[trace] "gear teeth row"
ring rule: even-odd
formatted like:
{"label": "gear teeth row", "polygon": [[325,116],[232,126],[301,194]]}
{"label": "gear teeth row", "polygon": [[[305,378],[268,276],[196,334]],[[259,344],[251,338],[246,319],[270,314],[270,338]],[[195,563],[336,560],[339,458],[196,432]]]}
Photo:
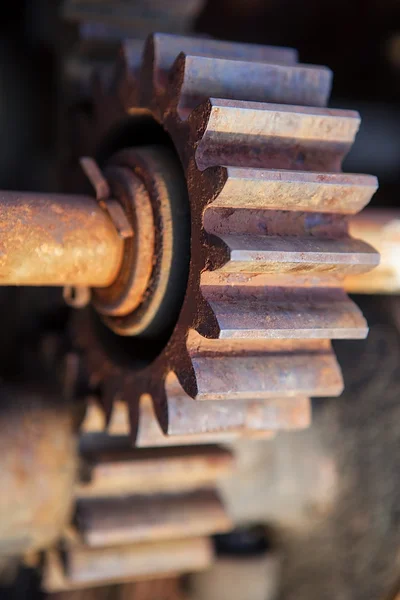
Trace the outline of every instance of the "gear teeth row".
{"label": "gear teeth row", "polygon": [[[162,432],[185,444],[188,438],[209,440],[214,433],[256,436],[265,430],[296,429],[309,426],[311,396],[337,396],[343,389],[342,375],[329,340],[366,337],[368,329],[363,315],[342,289],[343,277],[367,272],[378,263],[378,255],[369,245],[348,236],[347,218],[365,208],[378,186],[374,176],[341,173],[342,162],[352,145],[361,121],[357,112],[325,108],[331,88],[332,73],[325,67],[298,64],[296,52],[291,49],[227,43],[203,38],[192,38],[155,34],[145,43],[139,84],[137,51],[126,42],[115,86],[126,112],[134,113],[137,108],[149,110],[168,132],[178,152],[186,174],[192,221],[191,262],[187,295],[175,330],[164,352],[142,375],[116,374],[125,381],[118,396],[129,402],[131,427],[140,446],[158,437],[149,425],[152,415],[148,408],[151,395]],[[106,402],[109,411],[118,395],[113,391]]]}
{"label": "gear teeth row", "polygon": [[196,333],[189,334],[187,345],[194,372],[194,377],[189,377],[184,373],[179,373],[186,391],[197,400],[211,401],[216,400],[249,400],[256,399],[266,401],[282,398],[295,398],[299,396],[337,396],[343,391],[343,382],[340,370],[328,340],[304,340],[288,339],[271,340],[267,342],[257,339],[222,340],[218,339],[210,340]]}
{"label": "gear teeth row", "polygon": [[[156,117],[160,118],[162,114],[162,108],[167,104],[166,91],[171,70],[177,57],[182,53],[196,57],[201,57],[213,59],[262,63],[275,63],[285,65],[294,65],[297,61],[297,52],[290,48],[285,48],[247,44],[225,42],[204,38],[195,38],[162,34],[155,34],[148,39],[144,49],[141,83],[140,105],[151,109]],[[211,96],[208,92],[207,97]]]}
{"label": "gear teeth row", "polygon": [[226,261],[219,271],[225,273],[265,274],[276,275],[290,273],[302,275],[308,273],[324,273],[344,275],[362,273],[368,271],[376,265],[376,254],[369,245],[361,241],[348,238],[338,239],[299,238],[287,236],[238,235],[220,234],[220,238],[224,242],[226,249]]}
{"label": "gear teeth row", "polygon": [[188,56],[181,54],[175,62],[171,75],[172,84],[175,89],[179,89],[179,102],[176,110],[181,119],[185,120],[194,108],[211,97],[239,101],[251,99],[253,101],[285,104],[325,106],[330,93],[332,74],[328,68],[296,64],[291,66],[214,58],[199,56]]}
{"label": "gear teeth row", "polygon": [[[348,237],[343,208],[346,214],[356,212],[368,202],[378,184],[374,177],[340,174],[341,165],[353,142],[361,121],[357,112],[323,108],[327,101],[331,85],[331,72],[326,68],[238,61],[181,54],[175,61],[169,76],[169,112],[162,106],[167,123],[173,110],[179,121],[187,123],[195,165],[187,158],[189,189],[204,206],[203,227],[210,235],[207,249],[203,254],[204,265],[199,288],[211,311],[194,327],[204,339],[213,338],[214,342],[195,343],[195,352],[188,337],[187,346],[193,369],[192,374],[178,373],[186,391],[197,400],[215,401],[288,398],[300,395],[333,396],[340,394],[344,384],[328,339],[362,338],[367,335],[367,325],[360,311],[340,288],[342,278],[349,273],[364,273],[377,264],[377,255],[370,246]],[[256,229],[264,220],[274,221],[274,231]],[[274,340],[298,340],[298,347],[286,347]],[[321,340],[310,348],[308,340]],[[202,189],[201,200],[195,190]],[[265,341],[261,347],[253,349],[261,341]],[[232,214],[239,212],[237,222]]]}
{"label": "gear teeth row", "polygon": [[196,147],[196,164],[200,171],[213,166],[228,166],[254,168],[305,170],[320,172],[340,172],[342,162],[352,145],[360,124],[360,119],[358,113],[351,111],[245,101],[218,99],[212,98],[192,112],[189,118],[191,130],[197,138]]}
{"label": "gear teeth row", "polygon": [[[311,411],[309,399],[299,394],[289,402],[284,398],[270,398],[270,402],[260,401],[253,397],[237,397],[235,402],[228,408],[225,402],[226,398],[223,392],[219,395],[214,393],[210,396],[205,393],[203,398],[197,389],[196,401],[189,397],[183,390],[176,376],[171,373],[168,377],[166,383],[166,390],[168,405],[168,422],[164,428],[165,433],[175,436],[222,431],[229,431],[249,435],[255,432],[300,429],[309,426]],[[199,399],[208,400],[207,406],[202,405]],[[196,359],[193,355],[193,363],[196,370]],[[199,371],[205,373],[201,364]],[[207,381],[203,389],[207,390]]]}
{"label": "gear teeth row", "polygon": [[[168,414],[165,421],[160,420],[163,430],[159,426],[150,396],[145,394],[139,400],[138,430],[135,443],[139,447],[154,447],[172,445],[186,445],[228,442],[243,435],[254,438],[270,437],[278,430],[296,430],[308,427],[311,420],[311,401],[306,397],[272,399],[267,402],[254,400],[246,401],[236,400],[228,411],[224,400],[207,402],[207,406],[190,398],[183,390],[174,374],[170,372],[165,384],[168,407]],[[128,436],[132,431],[131,419],[133,402],[131,397],[125,396],[130,405],[130,411],[126,402],[114,398],[108,419],[95,397],[89,397],[87,411],[80,430],[86,433],[97,433],[106,429],[110,436]]]}
{"label": "gear teeth row", "polygon": [[213,170],[204,172],[205,177],[210,177],[219,184],[215,191],[215,197],[212,202],[207,208],[207,212],[216,208],[235,209],[294,211],[328,213],[348,215],[355,214],[363,209],[370,201],[378,186],[377,180],[375,176],[341,173],[317,173],[306,171],[251,169],[239,167],[221,167],[217,176]]}
{"label": "gear teeth row", "polygon": [[367,324],[360,311],[341,289],[308,288],[270,288],[250,288],[240,289],[230,288],[226,291],[214,290],[211,294],[208,289],[205,295],[216,317],[219,329],[218,338],[235,340],[264,339],[363,339],[367,334]]}
{"label": "gear teeth row", "polygon": [[[215,490],[202,489],[181,494],[143,495],[114,498],[101,498],[85,499],[78,502],[76,520],[82,543],[89,548],[99,548],[129,544],[137,544],[153,541],[162,541],[171,539],[171,529],[173,533],[173,539],[194,538],[228,531],[232,528],[232,524]],[[154,514],[159,514],[158,522],[155,524]]]}

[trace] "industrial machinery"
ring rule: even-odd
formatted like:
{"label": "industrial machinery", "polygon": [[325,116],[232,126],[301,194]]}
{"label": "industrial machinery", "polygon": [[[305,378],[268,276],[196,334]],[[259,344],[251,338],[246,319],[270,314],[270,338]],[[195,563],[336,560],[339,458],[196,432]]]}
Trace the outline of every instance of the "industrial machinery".
{"label": "industrial machinery", "polygon": [[268,430],[286,427],[279,416],[288,411],[304,424],[308,415],[309,396],[336,396],[343,390],[340,371],[330,345],[330,339],[363,338],[368,333],[364,318],[342,288],[344,275],[367,272],[378,263],[378,255],[370,246],[347,235],[348,216],[364,208],[378,185],[373,176],[341,174],[340,167],[360,124],[357,113],[325,108],[331,84],[331,73],[325,68],[299,65],[294,50],[241,45],[202,39],[155,35],[146,44],[139,81],[130,71],[130,64],[137,61],[129,44],[125,45],[125,61],[111,90],[106,112],[113,117],[99,160],[105,175],[93,159],[83,158],[81,163],[97,196],[42,196],[9,192],[2,193],[2,282],[11,285],[65,285],[72,304],[92,303],[74,318],[73,337],[87,364],[89,389],[98,393],[108,415],[117,397],[129,403],[132,434],[136,438],[140,397],[150,394],[162,430],[169,435],[213,432],[221,429]]}
{"label": "industrial machinery", "polygon": [[[259,571],[277,577],[276,562],[272,567],[262,532],[248,527],[243,534],[230,533],[236,525],[255,521],[235,500],[246,488],[246,478],[236,464],[242,444],[265,443],[278,432],[312,429],[311,398],[335,398],[343,392],[343,376],[332,346],[334,340],[364,340],[368,333],[367,320],[347,292],[387,292],[397,278],[387,271],[387,255],[375,279],[367,274],[379,264],[379,253],[364,238],[380,241],[373,212],[360,214],[379,187],[376,176],[343,172],[342,165],[361,124],[358,112],[327,107],[333,79],[329,68],[299,63],[297,52],[291,48],[228,42],[204,36],[152,33],[145,39],[125,39],[126,30],[117,19],[105,37],[107,50],[102,42],[80,44],[79,51],[67,60],[71,84],[59,118],[78,116],[59,166],[65,193],[0,191],[0,281],[3,286],[60,287],[69,310],[61,328],[44,327],[30,350],[42,385],[31,387],[20,371],[17,384],[3,386],[2,440],[6,494],[1,502],[0,539],[1,564],[6,572],[21,557],[41,570],[43,590],[73,598],[74,590],[134,581],[131,597],[207,597],[212,580],[195,579],[191,593],[181,587],[177,576],[210,568],[219,547],[220,554],[257,556]],[[329,506],[325,484],[336,478],[337,462],[325,458],[316,434],[304,432],[300,456],[325,477],[320,490],[301,490],[304,506]],[[269,499],[280,523],[279,492]],[[86,27],[86,33],[98,38],[102,29]],[[200,3],[189,3],[186,14],[191,16]],[[213,545],[210,535],[229,533]],[[286,512],[297,526],[297,514]],[[75,12],[72,1],[65,10]],[[137,30],[144,28],[141,14]]]}

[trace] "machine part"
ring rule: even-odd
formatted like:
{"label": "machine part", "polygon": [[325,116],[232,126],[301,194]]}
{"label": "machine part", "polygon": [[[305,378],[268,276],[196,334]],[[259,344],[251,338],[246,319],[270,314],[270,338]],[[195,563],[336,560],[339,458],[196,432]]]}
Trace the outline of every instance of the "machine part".
{"label": "machine part", "polygon": [[121,41],[129,36],[133,62],[131,63],[132,71],[138,75],[141,62],[140,58],[145,38],[154,31],[163,31],[171,33],[191,32],[195,20],[205,4],[205,0],[188,0],[184,2],[173,0],[136,0],[132,2],[109,0],[65,0],[62,4],[62,14],[65,20],[76,23],[77,39],[65,56],[63,68],[63,107],[61,111],[60,125],[62,144],[60,144],[60,173],[64,191],[74,191],[76,183],[80,181],[80,174],[77,168],[79,156],[85,154],[101,140],[92,137],[99,133],[98,126],[101,121],[107,130],[107,123],[112,116],[108,114],[99,114],[99,102],[93,103],[91,86],[93,82],[93,70],[102,77],[97,83],[98,90],[111,86],[114,61]]}
{"label": "machine part", "polygon": [[80,163],[86,175],[91,182],[96,193],[96,198],[102,208],[107,211],[118,233],[123,240],[133,236],[133,229],[120,203],[111,198],[111,191],[108,182],[103,175],[94,159],[87,157],[81,157]]}
{"label": "machine part", "polygon": [[[369,245],[348,236],[348,217],[364,208],[377,188],[376,177],[340,173],[341,162],[350,148],[360,123],[358,113],[324,108],[329,94],[332,76],[327,68],[299,65],[292,50],[155,34],[146,42],[139,84],[130,71],[132,47],[125,45],[124,65],[119,65],[113,94],[108,92],[109,113],[115,117],[114,129],[130,115],[139,119],[145,109],[164,127],[179,155],[185,173],[189,197],[191,229],[190,266],[187,289],[177,323],[164,347],[159,346],[147,361],[134,361],[135,354],[143,360],[143,346],[135,352],[135,336],[146,341],[146,330],[130,329],[136,311],[120,319],[118,332],[133,338],[125,344],[102,333],[87,309],[76,316],[75,333],[77,345],[86,357],[92,389],[98,391],[109,421],[115,399],[129,402],[132,436],[137,438],[140,397],[151,395],[162,431],[168,435],[200,434],[221,430],[261,430],[260,415],[265,414],[264,429],[279,429],[279,419],[272,418],[279,406],[290,406],[300,416],[310,396],[336,396],[342,391],[342,379],[329,339],[364,338],[368,331],[361,313],[343,291],[343,277],[369,271],[378,263],[378,255]],[[110,160],[136,172],[138,167],[129,149],[121,150]],[[244,415],[255,404],[258,417],[249,421]],[[114,154],[121,146],[115,140],[108,144]],[[304,425],[306,412],[298,421]],[[119,345],[119,355],[111,349]]]}
{"label": "machine part", "polygon": [[34,285],[108,286],[115,280],[122,261],[123,243],[110,219],[94,198],[87,196],[75,196],[4,191],[0,198],[1,239],[0,244],[0,261],[1,281],[2,285]]}
{"label": "machine part", "polygon": [[387,209],[369,209],[363,213],[354,217],[349,221],[350,233],[356,237],[360,237],[373,245],[379,251],[381,258],[379,266],[370,273],[361,275],[357,277],[348,276],[345,280],[346,290],[352,293],[375,294],[398,294],[400,290],[400,215],[398,211]]}
{"label": "machine part", "polygon": [[66,530],[59,547],[48,551],[45,569],[44,585],[48,592],[102,585],[114,581],[135,580],[204,569],[211,564],[213,557],[212,545],[208,535],[231,530],[232,524],[215,490],[217,479],[228,476],[233,466],[231,453],[216,446],[144,450],[132,449],[128,440],[103,439],[91,440],[90,448],[82,439],[80,481],[76,487],[76,512],[73,525]]}
{"label": "machine part", "polygon": [[[347,217],[365,207],[378,184],[373,176],[341,174],[341,163],[351,145],[359,125],[358,113],[324,108],[332,85],[329,69],[298,64],[293,50],[155,34],[146,43],[136,101],[130,85],[129,61],[118,66],[109,113],[116,121],[98,154],[104,177],[94,161],[84,159],[83,166],[93,184],[100,207],[113,230],[118,255],[113,262],[113,278],[96,285],[89,260],[86,280],[80,272],[77,285],[92,286],[92,307],[79,311],[73,326],[74,343],[86,360],[89,393],[98,394],[109,422],[116,398],[129,402],[132,439],[137,438],[140,397],[150,395],[163,433],[169,435],[201,434],[226,430],[246,434],[308,424],[310,396],[338,396],[344,384],[329,340],[366,337],[368,327],[360,311],[343,290],[343,277],[366,272],[378,263],[378,254],[367,244],[348,236]],[[47,215],[51,200],[34,207],[22,222],[25,196],[3,192],[3,206],[15,208],[16,216],[5,211],[6,227],[17,225],[40,233],[24,263],[25,271],[34,273],[25,283],[42,284],[43,275],[33,269],[46,246],[40,236],[59,225],[53,214]],[[24,232],[7,236],[3,283],[22,283],[17,277]],[[58,204],[84,203],[75,210],[79,224],[88,202],[67,197]],[[46,284],[59,284],[61,274],[50,269]],[[51,244],[56,245],[57,235],[49,234]],[[38,227],[47,217],[46,232]],[[63,284],[73,284],[65,272]]]}
{"label": "machine part", "polygon": [[135,488],[144,494],[155,492],[163,493],[172,492],[184,492],[209,487],[232,470],[233,457],[229,451],[220,447],[211,445],[203,446],[193,446],[186,448],[175,447],[163,449],[162,453],[153,447],[147,450],[133,450],[127,447],[126,441],[122,450],[117,444],[107,444],[104,450],[95,452],[84,447],[85,443],[84,437],[81,441],[81,454],[85,463],[85,479],[79,483],[75,493],[77,498],[113,497],[128,494]]}
{"label": "machine part", "polygon": [[221,502],[215,492],[207,490],[200,490],[195,492],[147,495],[142,494],[128,497],[83,499],[79,500],[77,506],[77,525],[81,538],[86,546],[93,548],[175,539],[192,538],[201,535],[208,535],[229,530],[232,524],[223,509]]}
{"label": "machine part", "polygon": [[0,446],[2,487],[5,493],[1,494],[0,503],[0,557],[20,556],[46,548],[57,540],[65,526],[70,520],[73,506],[77,459],[76,439],[74,435],[73,413],[70,405],[60,403],[59,395],[37,386],[3,386],[0,391],[0,417],[1,427]]}
{"label": "machine part", "polygon": [[188,539],[138,544],[104,548],[73,547],[68,553],[67,573],[65,569],[60,554],[55,551],[49,551],[46,555],[44,587],[49,592],[87,588],[143,578],[147,579],[158,576],[174,575],[181,572],[193,572],[197,570],[203,570],[210,566],[213,557],[211,540],[205,538]]}
{"label": "machine part", "polygon": [[168,323],[174,318],[181,304],[177,291],[181,287],[183,296],[187,274],[190,231],[186,192],[180,166],[170,149],[153,146],[128,150],[121,159],[118,154],[112,158],[105,170],[108,179],[114,187],[135,233],[132,242],[126,241],[124,261],[117,279],[107,290],[94,290],[94,305],[98,312],[109,317],[103,320],[112,330],[121,335],[141,335],[159,339],[165,329],[170,330]]}
{"label": "machine part", "polygon": [[[294,404],[281,399],[267,404],[261,402],[236,402],[227,415],[223,401],[214,403],[209,411],[205,414],[200,404],[197,415],[201,425],[207,431],[188,431],[187,413],[193,419],[193,404],[191,399],[185,394],[174,376],[170,375],[167,382],[174,391],[174,402],[169,406],[174,416],[175,429],[173,435],[169,436],[164,435],[157,421],[150,395],[143,395],[140,400],[139,411],[139,425],[136,441],[137,447],[152,447],[156,446],[217,443],[229,442],[242,437],[251,438],[272,437],[277,430],[294,430],[307,428],[311,421],[311,405],[309,399],[305,398]],[[117,400],[113,403],[111,415],[107,423],[104,411],[98,399],[91,397],[88,401],[88,407],[82,423],[82,430],[90,434],[98,434],[106,429],[110,436],[130,436],[129,410],[126,402]]]}

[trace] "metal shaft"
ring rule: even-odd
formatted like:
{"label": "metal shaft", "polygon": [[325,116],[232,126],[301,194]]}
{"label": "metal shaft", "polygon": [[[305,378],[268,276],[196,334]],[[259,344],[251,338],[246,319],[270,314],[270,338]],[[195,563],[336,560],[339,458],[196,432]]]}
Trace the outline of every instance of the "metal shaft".
{"label": "metal shaft", "polygon": [[104,287],[109,286],[115,279],[121,266],[123,254],[123,242],[107,213],[101,208],[95,199],[89,196],[80,196],[0,191],[0,285],[75,286]]}
{"label": "metal shaft", "polygon": [[380,264],[370,272],[355,276],[350,276],[345,279],[345,288],[349,293],[382,294],[395,294],[400,292],[400,211],[388,209],[368,209],[350,219],[349,226],[350,234],[355,238],[361,239],[372,245],[381,255]]}
{"label": "metal shaft", "polygon": [[[0,191],[0,285],[69,286],[108,287],[113,283],[121,267],[123,256],[123,242],[108,214],[102,209],[94,198],[89,196]],[[400,289],[400,215],[397,211],[369,209],[350,219],[350,232],[352,236],[368,242],[381,253],[381,264],[370,273],[345,278],[345,287],[349,293],[398,293]]]}

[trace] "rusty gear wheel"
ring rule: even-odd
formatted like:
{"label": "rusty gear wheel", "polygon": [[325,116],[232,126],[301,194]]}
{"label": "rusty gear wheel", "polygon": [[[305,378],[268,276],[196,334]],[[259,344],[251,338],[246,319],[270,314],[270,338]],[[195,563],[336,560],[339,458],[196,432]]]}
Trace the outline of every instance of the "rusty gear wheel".
{"label": "rusty gear wheel", "polygon": [[[341,173],[341,164],[353,142],[361,120],[356,112],[326,108],[332,82],[329,68],[298,64],[295,50],[155,34],[146,43],[139,82],[132,75],[129,65],[138,63],[129,43],[124,46],[124,59],[111,91],[102,91],[100,114],[109,101],[115,128],[128,117],[158,122],[173,149],[130,147],[147,139],[143,132],[124,137],[125,150],[117,152],[106,167],[137,178],[152,201],[156,237],[153,270],[141,304],[128,314],[105,318],[121,336],[111,333],[85,310],[75,316],[75,338],[86,359],[92,389],[97,389],[109,418],[116,398],[128,402],[133,438],[137,434],[140,397],[151,395],[162,431],[170,436],[228,430],[245,433],[307,426],[310,396],[338,396],[343,388],[342,376],[331,346],[331,339],[364,338],[368,327],[359,309],[341,288],[345,275],[366,272],[377,264],[378,256],[372,247],[348,236],[347,219],[367,204],[378,186],[374,176]],[[163,319],[176,310],[177,314],[166,341],[158,328],[146,338],[146,330],[134,327],[139,317],[154,318],[144,307],[152,302],[158,285],[167,285],[171,268],[177,270],[172,283],[177,289],[185,280],[185,263],[188,268],[184,299],[163,311]],[[176,151],[185,176],[187,189],[177,192],[169,173],[159,165]],[[186,192],[191,221],[189,234],[183,207]],[[144,362],[147,345],[158,350]],[[163,201],[170,215],[160,218]]]}

